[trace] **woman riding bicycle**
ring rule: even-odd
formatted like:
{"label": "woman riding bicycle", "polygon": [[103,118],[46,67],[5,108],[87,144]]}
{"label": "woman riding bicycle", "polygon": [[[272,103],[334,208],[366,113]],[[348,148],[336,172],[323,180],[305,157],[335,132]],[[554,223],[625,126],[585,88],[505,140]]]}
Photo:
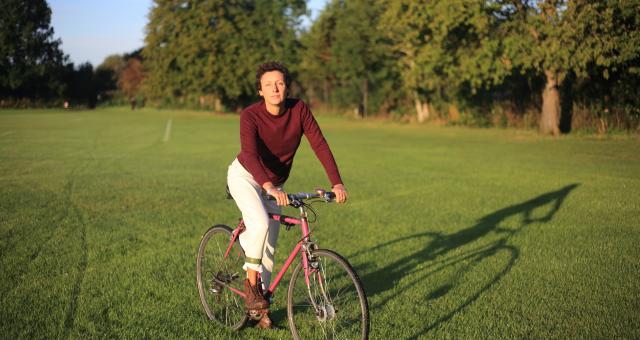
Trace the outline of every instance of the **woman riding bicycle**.
{"label": "woman riding bicycle", "polygon": [[[268,287],[273,266],[275,250],[279,229],[279,222],[268,219],[268,212],[280,214],[281,207],[289,204],[288,198],[283,186],[289,176],[295,154],[300,144],[303,133],[325,170],[332,185],[332,190],[336,195],[336,202],[343,203],[347,198],[347,192],[342,182],[337,165],[330,149],[317,123],[308,107],[302,100],[287,98],[288,91],[291,81],[287,68],[279,62],[268,62],[259,66],[256,75],[256,88],[262,100],[249,106],[242,111],[240,117],[240,133],[241,151],[229,167],[227,179],[229,190],[242,214],[246,229],[240,236],[240,243],[245,253],[245,263],[243,268],[247,273],[247,278],[244,283],[246,297],[244,306],[248,310],[268,309],[269,303],[261,293]],[[257,325],[263,328],[271,328],[271,320],[265,315]],[[275,201],[265,200],[265,194],[275,197]],[[262,286],[257,285],[258,272],[262,281]]]}

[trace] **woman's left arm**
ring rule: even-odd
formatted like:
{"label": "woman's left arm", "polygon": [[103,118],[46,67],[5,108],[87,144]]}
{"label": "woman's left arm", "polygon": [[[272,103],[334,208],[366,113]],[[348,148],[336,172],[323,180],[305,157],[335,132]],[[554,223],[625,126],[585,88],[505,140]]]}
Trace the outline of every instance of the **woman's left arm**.
{"label": "woman's left arm", "polygon": [[317,122],[308,108],[304,103],[300,103],[302,106],[301,119],[302,121],[303,131],[317,157],[323,166],[332,184],[332,190],[336,195],[336,202],[341,203],[345,202],[347,199],[347,192],[342,181],[338,168],[333,155],[327,142],[323,135],[321,130]]}

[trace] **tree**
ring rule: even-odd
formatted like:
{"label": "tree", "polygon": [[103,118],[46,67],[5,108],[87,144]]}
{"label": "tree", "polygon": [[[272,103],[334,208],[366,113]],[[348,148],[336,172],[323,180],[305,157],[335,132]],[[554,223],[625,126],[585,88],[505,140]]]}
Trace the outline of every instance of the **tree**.
{"label": "tree", "polygon": [[315,99],[319,99],[327,105],[330,101],[331,88],[335,87],[335,77],[329,65],[333,58],[332,51],[332,46],[334,39],[334,29],[337,18],[335,12],[333,4],[327,4],[325,8],[313,23],[309,30],[303,33],[300,38],[302,49],[299,68],[300,74],[300,80],[307,91],[307,94]]}
{"label": "tree", "polygon": [[499,27],[497,12],[498,8],[494,3],[481,0],[437,0],[424,4],[409,0],[389,1],[380,23],[380,31],[385,32],[388,57],[397,61],[406,94],[414,103],[418,121],[422,122],[430,117],[430,101],[437,97],[448,96],[451,101],[461,90],[473,93],[479,88],[489,87],[502,81],[510,72],[510,64],[502,62],[502,50],[500,40],[495,35]]}
{"label": "tree", "polygon": [[129,58],[127,62],[127,66],[120,72],[117,84],[119,89],[122,91],[132,104],[132,109],[136,108],[135,107],[136,96],[138,93],[142,83],[144,81],[145,75],[141,61],[137,58]]}
{"label": "tree", "polygon": [[434,42],[432,26],[434,19],[433,5],[419,4],[413,1],[403,0],[401,1],[389,1],[380,23],[380,31],[386,32],[387,57],[397,60],[397,66],[400,71],[403,87],[407,95],[414,103],[418,121],[422,122],[429,118],[429,99],[442,88],[446,77],[442,66],[447,62],[441,48]]}
{"label": "tree", "polygon": [[614,110],[621,111],[628,115],[636,114],[636,118],[640,117],[640,100],[637,94],[637,89],[640,84],[640,2],[618,0],[605,2],[575,1],[567,10],[568,14],[576,19],[571,19],[581,41],[574,57],[577,62],[573,71],[578,76],[578,82],[592,91],[586,97],[586,102],[599,102],[594,108],[601,124],[601,131],[606,131],[605,116]]}
{"label": "tree", "polygon": [[616,1],[596,2],[584,0],[565,1],[557,0],[546,0],[531,3],[527,1],[515,1],[511,3],[512,14],[505,27],[505,38],[511,58],[518,68],[524,71],[533,70],[543,75],[546,81],[542,94],[542,106],[540,124],[540,131],[544,134],[560,134],[561,98],[559,89],[568,75],[574,73],[580,76],[586,75],[591,68],[600,68],[607,79],[609,71],[621,68],[640,56],[640,34],[638,30],[640,3],[633,1]]}
{"label": "tree", "polygon": [[333,5],[335,9],[337,18],[334,29],[334,39],[331,49],[332,58],[330,66],[334,73],[339,85],[339,89],[343,91],[348,98],[357,98],[358,107],[357,111],[360,116],[366,116],[368,111],[370,93],[374,92],[372,88],[375,76],[381,63],[382,51],[379,47],[380,34],[377,28],[377,19],[382,11],[379,1],[352,0],[343,2],[335,1]]}
{"label": "tree", "polygon": [[176,1],[156,0],[151,11],[143,53],[149,76],[145,86],[147,92],[151,97],[183,100],[208,95],[231,104],[246,101],[257,96],[252,80],[257,65],[268,60],[280,60],[294,67],[297,59],[296,49],[297,41],[295,34],[299,22],[298,17],[305,11],[305,2],[301,0],[257,1],[206,1],[202,0]]}
{"label": "tree", "polygon": [[63,85],[61,81],[64,71],[64,64],[67,58],[59,48],[60,40],[53,40],[54,31],[50,25],[51,11],[45,0],[1,0],[0,5],[0,65],[0,95],[14,98],[49,99],[62,93]]}
{"label": "tree", "polygon": [[562,13],[566,7],[566,2],[561,0],[548,0],[532,3],[526,1],[516,1],[510,6],[511,12],[505,23],[505,43],[516,68],[524,71],[531,69],[542,74],[546,80],[542,95],[542,108],[540,122],[540,131],[545,134],[559,135],[560,110],[561,106],[559,88],[571,67],[571,57],[576,49],[576,40],[571,38],[567,32],[571,29],[569,22]]}
{"label": "tree", "polygon": [[70,102],[72,106],[85,105],[90,108],[95,108],[97,101],[97,97],[96,84],[93,66],[87,62],[74,67],[74,63],[70,63],[65,66],[66,69],[64,83],[65,81],[64,100]]}
{"label": "tree", "polygon": [[322,93],[322,100],[326,103],[330,102],[340,107],[355,107],[356,114],[361,117],[384,106],[389,107],[396,100],[398,93],[394,89],[397,78],[393,72],[393,61],[385,57],[380,40],[384,37],[377,29],[378,19],[383,10],[382,1],[364,1],[360,0],[346,1],[334,0],[328,4],[308,32],[302,35],[301,40],[304,48],[301,59],[301,77],[307,89],[314,94]]}
{"label": "tree", "polygon": [[124,56],[118,54],[114,54],[106,57],[102,63],[95,69],[95,76],[96,90],[100,100],[105,100],[110,99],[118,88],[117,83],[122,71],[127,65],[127,63]]}

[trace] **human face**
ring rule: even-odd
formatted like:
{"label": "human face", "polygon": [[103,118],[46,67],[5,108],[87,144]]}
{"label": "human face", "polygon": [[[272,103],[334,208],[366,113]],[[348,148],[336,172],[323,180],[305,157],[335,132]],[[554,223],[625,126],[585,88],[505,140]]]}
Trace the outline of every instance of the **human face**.
{"label": "human face", "polygon": [[286,97],[286,85],[283,73],[279,71],[270,71],[263,74],[260,80],[261,85],[261,89],[259,91],[259,95],[263,97],[268,108],[279,108],[283,104]]}

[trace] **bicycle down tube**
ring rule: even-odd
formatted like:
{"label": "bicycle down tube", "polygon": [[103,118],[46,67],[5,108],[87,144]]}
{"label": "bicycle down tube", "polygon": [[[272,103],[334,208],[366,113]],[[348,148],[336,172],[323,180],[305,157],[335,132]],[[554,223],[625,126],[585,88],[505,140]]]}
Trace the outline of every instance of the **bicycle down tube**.
{"label": "bicycle down tube", "polygon": [[308,260],[304,251],[300,251],[304,242],[308,241],[309,233],[309,229],[306,214],[303,208],[300,208],[302,218],[299,219],[287,216],[275,214],[269,214],[269,217],[277,221],[293,224],[301,224],[302,233],[303,237],[296,245],[268,289],[268,294],[273,294],[280,281],[288,269],[295,259],[296,256],[299,252],[305,269],[305,279],[308,285]]}
{"label": "bicycle down tube", "polygon": [[[301,252],[302,244],[307,241],[310,233],[308,223],[306,217],[302,217],[301,219],[283,215],[269,213],[269,218],[286,225],[301,225],[303,238],[298,242],[277,274],[267,291],[268,294],[272,295],[282,278],[286,273],[298,254],[300,254],[305,272],[305,282],[309,285],[309,276],[308,261],[305,250]],[[224,256],[225,260],[228,257],[232,247],[235,242],[239,242],[239,236],[245,229],[244,221],[241,219],[233,234]],[[245,293],[232,287],[227,287],[235,293],[245,298]]]}

